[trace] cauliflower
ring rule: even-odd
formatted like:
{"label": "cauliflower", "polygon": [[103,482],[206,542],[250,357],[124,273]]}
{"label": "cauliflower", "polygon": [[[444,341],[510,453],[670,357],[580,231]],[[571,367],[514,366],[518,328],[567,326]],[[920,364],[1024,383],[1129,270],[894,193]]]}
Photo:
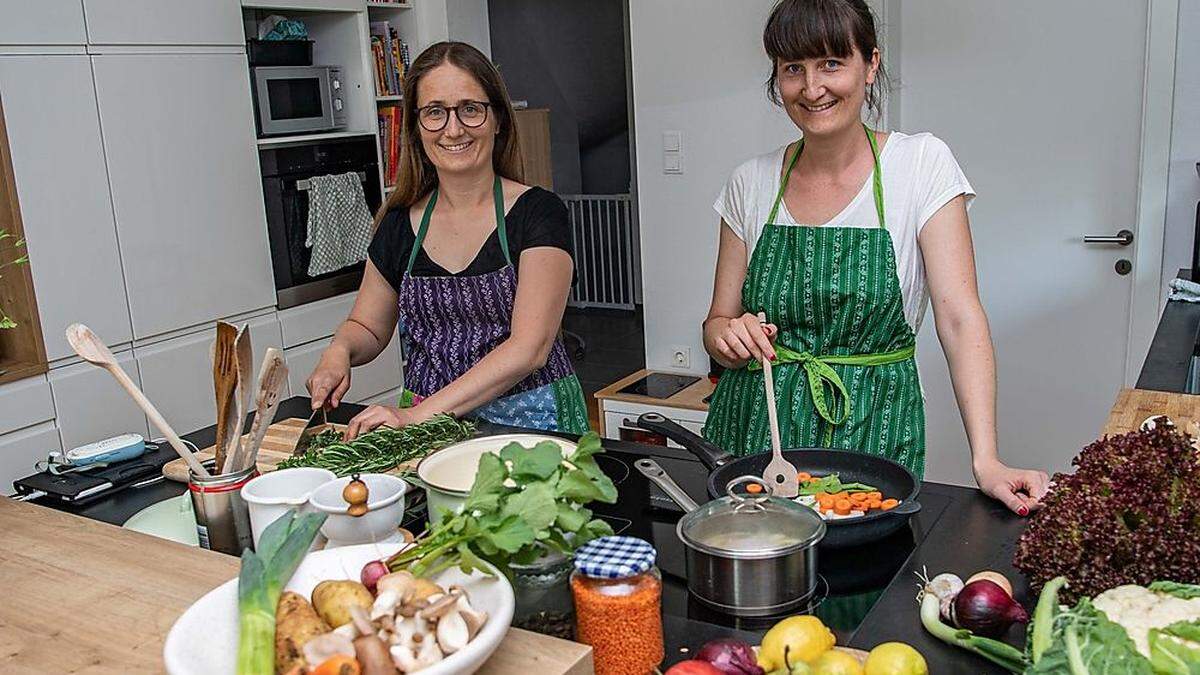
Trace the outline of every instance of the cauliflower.
{"label": "cauliflower", "polygon": [[1109,620],[1122,626],[1134,642],[1138,651],[1150,659],[1149,633],[1151,629],[1163,629],[1177,622],[1191,622],[1200,620],[1200,597],[1187,599],[1167,593],[1153,591],[1145,587],[1134,585],[1122,585],[1104,592],[1093,599],[1093,606],[1105,614]]}

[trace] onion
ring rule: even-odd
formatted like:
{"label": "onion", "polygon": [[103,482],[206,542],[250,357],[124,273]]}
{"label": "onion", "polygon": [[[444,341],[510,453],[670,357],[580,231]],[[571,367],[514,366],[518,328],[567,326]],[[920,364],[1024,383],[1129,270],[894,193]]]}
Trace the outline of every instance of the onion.
{"label": "onion", "polygon": [[950,573],[942,573],[929,580],[925,587],[926,591],[932,593],[942,601],[951,600],[963,589],[964,583],[961,578],[954,574]]}
{"label": "onion", "polygon": [[734,639],[718,639],[709,642],[700,648],[694,658],[708,663],[728,675],[764,675],[764,669],[759,666],[752,646],[745,642]]}
{"label": "onion", "polygon": [[370,592],[375,593],[378,580],[389,573],[387,565],[381,560],[374,560],[365,564],[360,573],[361,582]]}
{"label": "onion", "polygon": [[979,579],[965,585],[953,601],[953,618],[956,625],[973,633],[989,637],[998,637],[1006,632],[1013,623],[1026,623],[1029,619],[1027,612],[998,584],[988,579]]}
{"label": "onion", "polygon": [[969,578],[966,583],[968,584],[976,580],[985,579],[992,581],[1004,589],[1007,594],[1011,597],[1013,596],[1013,587],[1007,578],[999,572],[989,570],[985,570],[976,573]]}

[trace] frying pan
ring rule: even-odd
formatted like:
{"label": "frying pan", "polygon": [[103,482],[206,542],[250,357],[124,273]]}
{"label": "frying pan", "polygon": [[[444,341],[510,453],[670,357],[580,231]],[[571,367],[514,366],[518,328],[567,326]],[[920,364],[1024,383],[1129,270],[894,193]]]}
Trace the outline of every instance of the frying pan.
{"label": "frying pan", "polygon": [[[887,497],[900,499],[900,505],[889,511],[876,511],[857,518],[827,521],[827,532],[820,545],[822,549],[855,546],[878,540],[907,525],[910,517],[920,511],[921,505],[916,499],[921,485],[905,467],[891,460],[852,451],[816,448],[785,449],[783,456],[799,470],[819,476],[837,473],[843,482],[859,482],[874,486]],[[768,452],[737,459],[710,442],[658,413],[650,412],[641,415],[636,422],[637,427],[660,434],[676,442],[694,454],[709,469],[708,494],[713,499],[725,494],[725,488],[733,479],[746,475],[761,476],[772,455]]]}

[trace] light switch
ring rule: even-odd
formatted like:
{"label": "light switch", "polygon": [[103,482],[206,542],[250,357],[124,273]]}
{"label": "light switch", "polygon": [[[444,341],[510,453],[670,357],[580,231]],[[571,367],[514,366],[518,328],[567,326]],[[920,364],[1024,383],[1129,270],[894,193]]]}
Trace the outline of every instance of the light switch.
{"label": "light switch", "polygon": [[663,171],[667,174],[683,174],[680,154],[676,152],[664,152],[664,167]]}
{"label": "light switch", "polygon": [[682,148],[682,132],[678,131],[665,131],[663,134],[663,148],[664,152],[681,152]]}

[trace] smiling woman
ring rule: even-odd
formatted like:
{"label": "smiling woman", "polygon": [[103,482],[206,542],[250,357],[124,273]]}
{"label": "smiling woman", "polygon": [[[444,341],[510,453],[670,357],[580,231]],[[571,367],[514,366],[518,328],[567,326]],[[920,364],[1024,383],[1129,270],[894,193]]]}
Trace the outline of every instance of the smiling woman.
{"label": "smiling woman", "polygon": [[412,341],[405,378],[407,407],[372,406],[350,421],[347,438],[380,425],[397,427],[426,420],[438,413],[469,414],[500,424],[581,433],[588,428],[583,394],[558,335],[573,273],[568,215],[562,202],[553,193],[523,184],[520,147],[512,106],[502,79],[492,63],[480,51],[462,42],[443,42],[430,46],[414,61],[405,78],[400,168],[396,190],[378,213],[366,271],[355,305],[307,382],[314,409],[323,405],[336,407],[350,386],[350,367],[371,361],[387,344],[399,319]]}

